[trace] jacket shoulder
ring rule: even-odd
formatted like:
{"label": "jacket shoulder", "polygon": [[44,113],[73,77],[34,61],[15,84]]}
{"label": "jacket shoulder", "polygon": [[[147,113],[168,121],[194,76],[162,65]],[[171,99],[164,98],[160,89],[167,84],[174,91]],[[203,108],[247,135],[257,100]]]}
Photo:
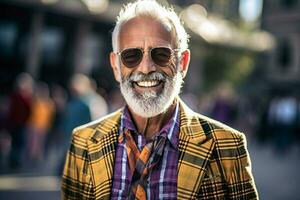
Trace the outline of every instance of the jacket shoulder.
{"label": "jacket shoulder", "polygon": [[188,107],[184,102],[180,100],[181,110],[181,128],[184,132],[193,137],[198,137],[204,135],[206,136],[206,139],[220,140],[223,138],[224,140],[229,139],[234,139],[238,140],[243,137],[244,134],[218,121],[193,111],[193,110]]}
{"label": "jacket shoulder", "polygon": [[243,139],[244,135],[243,133],[233,128],[218,121],[205,116],[200,114],[196,114],[199,121],[206,135],[208,135],[216,140],[231,140],[229,139],[239,140]]}

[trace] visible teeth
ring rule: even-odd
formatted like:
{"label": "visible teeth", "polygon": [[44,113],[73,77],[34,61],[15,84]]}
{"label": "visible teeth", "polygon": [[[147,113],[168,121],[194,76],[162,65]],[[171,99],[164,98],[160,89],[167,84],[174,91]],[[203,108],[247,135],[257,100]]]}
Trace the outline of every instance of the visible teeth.
{"label": "visible teeth", "polygon": [[159,84],[159,81],[141,81],[137,82],[137,85],[143,87],[151,87],[155,86]]}

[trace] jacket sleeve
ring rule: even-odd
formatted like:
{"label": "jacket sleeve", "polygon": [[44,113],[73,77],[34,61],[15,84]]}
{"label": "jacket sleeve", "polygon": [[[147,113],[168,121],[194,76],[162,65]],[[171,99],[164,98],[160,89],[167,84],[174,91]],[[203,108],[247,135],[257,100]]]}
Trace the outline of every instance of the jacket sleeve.
{"label": "jacket sleeve", "polygon": [[242,134],[239,139],[237,143],[236,159],[235,159],[231,173],[228,182],[228,186],[227,190],[229,199],[248,199],[246,200],[255,199],[259,199],[257,191],[253,177],[251,169],[251,163],[249,154],[247,150],[245,136]]}
{"label": "jacket sleeve", "polygon": [[90,169],[89,158],[87,148],[86,141],[87,140],[73,133],[72,141],[68,152],[66,158],[62,177],[61,188],[61,199],[94,199],[94,193],[93,186],[90,173]]}

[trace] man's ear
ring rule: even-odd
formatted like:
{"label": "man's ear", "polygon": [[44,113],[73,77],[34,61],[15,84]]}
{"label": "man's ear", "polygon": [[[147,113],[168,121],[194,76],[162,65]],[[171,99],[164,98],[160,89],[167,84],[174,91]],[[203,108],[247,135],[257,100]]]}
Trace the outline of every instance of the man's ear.
{"label": "man's ear", "polygon": [[119,64],[118,55],[116,53],[112,52],[110,54],[110,63],[113,70],[114,76],[116,81],[120,82],[121,81],[120,78],[121,77],[120,73]]}
{"label": "man's ear", "polygon": [[183,52],[182,52],[180,60],[180,70],[184,79],[185,75],[186,76],[188,70],[190,59],[190,51],[191,50],[187,49]]}

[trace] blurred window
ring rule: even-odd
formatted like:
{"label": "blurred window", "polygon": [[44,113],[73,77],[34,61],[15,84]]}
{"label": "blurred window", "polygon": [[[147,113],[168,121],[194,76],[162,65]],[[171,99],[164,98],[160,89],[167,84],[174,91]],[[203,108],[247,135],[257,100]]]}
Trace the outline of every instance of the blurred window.
{"label": "blurred window", "polygon": [[13,22],[8,22],[2,21],[4,22],[0,22],[0,53],[1,57],[6,57],[10,58],[13,57],[15,47],[17,38],[18,30],[17,24]]}
{"label": "blurred window", "polygon": [[11,92],[14,81],[16,75],[23,71],[24,71],[26,63],[26,57],[23,56],[21,50],[22,42],[24,40],[30,29],[31,12],[27,9],[16,6],[10,4],[0,3],[0,64],[0,94],[7,94]]}
{"label": "blurred window", "polygon": [[58,83],[65,86],[72,71],[72,67],[74,54],[75,45],[77,41],[74,40],[76,33],[75,31],[77,23],[75,19],[71,17],[67,17],[60,14],[54,13],[45,13],[44,23],[41,35],[40,64],[39,78],[43,81],[50,83]]}
{"label": "blurred window", "polygon": [[103,52],[104,45],[105,45],[103,41],[104,40],[102,36],[97,33],[89,33],[85,39],[83,45],[81,53],[82,53],[81,58],[81,62],[82,62],[80,67],[83,68],[80,70],[88,74],[95,68],[103,67],[103,61],[104,57]]}
{"label": "blurred window", "polygon": [[286,70],[291,67],[292,55],[292,48],[290,43],[286,40],[282,40],[279,44],[278,49],[278,63],[281,69]]}
{"label": "blurred window", "polygon": [[280,5],[287,8],[293,8],[298,2],[298,0],[280,0]]}
{"label": "blurred window", "polygon": [[57,28],[48,27],[43,30],[41,39],[42,43],[42,57],[44,62],[51,65],[55,65],[59,64],[62,58],[63,54],[62,49],[63,51],[64,38],[63,31],[58,28]]}

